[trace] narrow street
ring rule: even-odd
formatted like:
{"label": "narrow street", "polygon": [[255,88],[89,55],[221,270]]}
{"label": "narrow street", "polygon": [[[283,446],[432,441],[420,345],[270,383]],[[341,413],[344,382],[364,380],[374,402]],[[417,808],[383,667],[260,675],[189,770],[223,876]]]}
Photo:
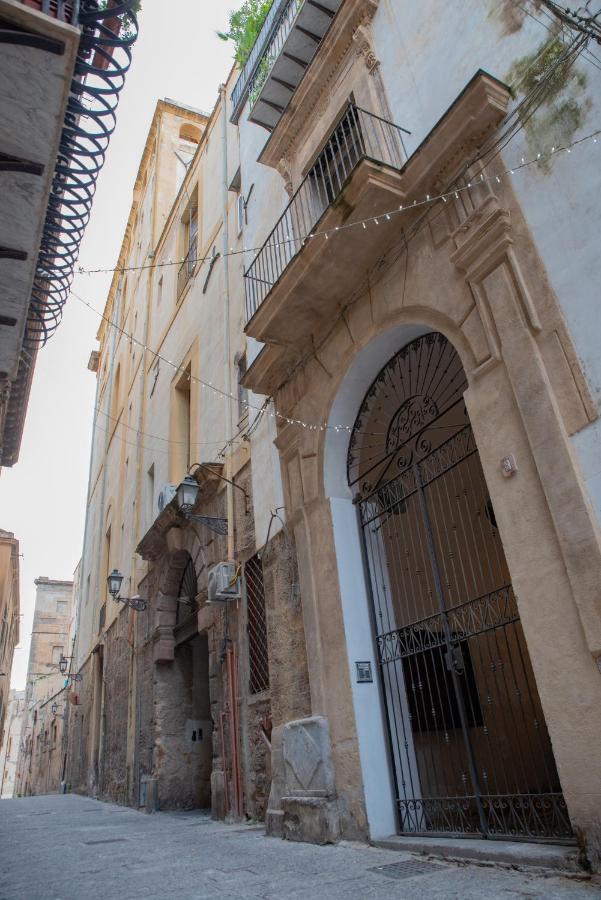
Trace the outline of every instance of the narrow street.
{"label": "narrow street", "polygon": [[598,886],[574,879],[475,866],[460,866],[422,859],[411,855],[347,843],[326,847],[286,842],[264,836],[262,827],[218,824],[202,813],[161,813],[153,816],[76,795],[39,797],[2,801],[0,808],[0,900],[71,900],[157,898],[176,896],[180,898],[313,898],[431,898],[532,897],[583,900],[600,897]]}

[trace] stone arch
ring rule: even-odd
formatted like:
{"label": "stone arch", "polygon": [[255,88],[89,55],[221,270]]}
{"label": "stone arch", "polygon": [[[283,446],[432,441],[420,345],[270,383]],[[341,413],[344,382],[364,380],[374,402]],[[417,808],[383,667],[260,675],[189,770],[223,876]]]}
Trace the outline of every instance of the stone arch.
{"label": "stone arch", "polygon": [[[325,354],[313,365],[321,384],[306,390],[303,417],[323,418],[331,425],[352,423],[368,386],[390,354],[423,331],[439,330],[455,345],[464,366],[469,384],[465,397],[514,586],[533,667],[573,826],[592,821],[593,805],[588,799],[590,756],[589,727],[601,734],[600,710],[580,693],[578,701],[550,663],[549,646],[589,684],[599,676],[593,658],[601,651],[599,616],[593,609],[600,550],[580,478],[569,447],[565,399],[558,403],[544,361],[527,323],[513,321],[504,346],[492,340],[484,354],[481,346],[482,322],[475,329],[468,314],[462,320],[416,303],[399,310],[391,302],[387,313],[352,330],[349,341],[342,325],[332,341],[338,364]],[[285,428],[279,439],[289,508],[300,553],[301,582],[314,710],[329,717],[333,744],[349,730],[344,721],[354,720],[369,830],[373,838],[393,831],[394,813],[389,797],[391,779],[381,727],[383,708],[376,686],[356,685],[354,661],[375,660],[370,642],[365,640],[371,626],[367,615],[357,618],[357,608],[367,609],[366,583],[355,513],[346,481],[347,429],[318,430]],[[338,671],[345,684],[328,685],[327,660],[336,639],[336,630],[347,635],[346,645],[337,649],[347,664]],[[506,479],[500,461],[510,453],[518,462],[518,477]],[[552,625],[550,610],[563,622],[561,630]],[[585,765],[574,765],[576,743]],[[497,303],[508,301],[497,284]],[[578,549],[576,522],[585,543]],[[337,571],[337,585],[332,586],[331,572]],[[533,554],[539,562],[534,579]],[[582,567],[574,566],[579,554]]]}
{"label": "stone arch", "polygon": [[175,646],[174,629],[176,624],[177,596],[182,577],[188,561],[192,559],[196,568],[202,552],[202,546],[196,533],[192,527],[184,529],[171,529],[167,536],[167,549],[157,564],[160,568],[160,572],[155,609],[155,644],[154,663],[169,662],[173,661]]}

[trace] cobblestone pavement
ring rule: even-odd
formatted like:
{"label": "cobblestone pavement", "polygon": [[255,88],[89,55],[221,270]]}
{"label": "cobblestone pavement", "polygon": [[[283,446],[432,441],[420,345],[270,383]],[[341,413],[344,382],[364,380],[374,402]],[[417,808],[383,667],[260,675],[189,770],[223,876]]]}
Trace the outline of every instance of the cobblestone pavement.
{"label": "cobblestone pavement", "polygon": [[260,827],[217,823],[202,813],[162,813],[151,815],[73,795],[50,796],[0,801],[0,900],[134,900],[138,898],[178,898],[184,900],[243,898],[329,900],[432,898],[531,898],[600,899],[599,885],[554,875],[547,877],[502,869],[434,862],[404,853],[374,849],[360,844],[343,843],[333,847],[318,847],[266,837]]}

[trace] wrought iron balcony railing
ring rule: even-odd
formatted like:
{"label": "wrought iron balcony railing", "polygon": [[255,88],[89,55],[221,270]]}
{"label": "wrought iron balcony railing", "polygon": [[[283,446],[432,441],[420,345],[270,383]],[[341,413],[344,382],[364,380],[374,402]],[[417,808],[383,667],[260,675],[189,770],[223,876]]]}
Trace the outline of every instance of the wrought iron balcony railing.
{"label": "wrought iron balcony railing", "polygon": [[231,95],[232,109],[232,120],[236,121],[247,96],[250,82],[259,64],[264,51],[278,23],[282,9],[288,5],[289,0],[274,0],[272,5],[246,62],[238,78]]}
{"label": "wrought iron balcony railing", "polygon": [[365,160],[399,170],[407,158],[402,133],[409,134],[407,130],[350,103],[335,129],[262,247],[244,274],[246,299],[246,319],[248,323],[317,226],[324,213],[338,198],[358,165]]}
{"label": "wrought iron balcony railing", "polygon": [[232,93],[232,121],[236,124],[247,97],[250,105],[250,120],[270,130],[275,127],[307,69],[343,0],[275,0],[270,10]]}
{"label": "wrought iron balcony railing", "polygon": [[194,271],[197,259],[197,243],[195,240],[191,245],[178,271],[177,290],[177,297],[179,298],[183,292]]}
{"label": "wrought iron balcony railing", "polygon": [[66,0],[20,0],[24,5],[41,12],[51,17],[73,25],[78,25],[79,7],[79,0],[71,0],[71,3]]}

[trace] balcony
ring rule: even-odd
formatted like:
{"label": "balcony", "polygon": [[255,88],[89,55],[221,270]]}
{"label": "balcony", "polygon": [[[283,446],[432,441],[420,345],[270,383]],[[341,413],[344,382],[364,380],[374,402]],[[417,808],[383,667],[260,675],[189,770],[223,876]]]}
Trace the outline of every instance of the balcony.
{"label": "balcony", "polygon": [[[350,218],[356,220],[388,210],[396,197],[395,183],[406,156],[403,137],[408,131],[349,103],[332,134],[259,252],[245,273],[247,333],[263,341],[285,341],[291,338],[291,327],[305,332],[308,322],[313,325],[335,296],[346,289],[344,273],[336,273],[334,286],[330,282],[327,270],[321,269],[317,283],[307,290],[306,259],[319,251],[326,252],[327,240],[322,236],[311,239],[312,232],[338,228]],[[361,236],[363,243],[375,240],[380,244],[388,229],[389,222],[384,218],[380,229]],[[294,296],[281,310],[283,298],[290,293]],[[347,244],[356,238],[349,230]],[[368,181],[372,190],[364,190]],[[338,247],[338,236],[332,233]]]}
{"label": "balcony", "polygon": [[510,99],[509,88],[480,69],[408,159],[405,153],[402,128],[350,104],[277,223],[245,273],[247,333],[265,345],[243,378],[243,385],[260,394],[273,394],[298,363],[310,352],[319,336],[325,334],[352,298],[366,289],[368,273],[376,271],[378,262],[392,247],[403,247],[402,232],[410,229],[424,213],[423,199],[447,189],[465,165],[465,160],[477,152],[503,119]]}
{"label": "balcony", "polygon": [[232,122],[237,123],[244,104],[248,97],[250,108],[249,120],[272,131],[286,108],[342,2],[338,0],[275,0],[271,8],[232,93]]}

